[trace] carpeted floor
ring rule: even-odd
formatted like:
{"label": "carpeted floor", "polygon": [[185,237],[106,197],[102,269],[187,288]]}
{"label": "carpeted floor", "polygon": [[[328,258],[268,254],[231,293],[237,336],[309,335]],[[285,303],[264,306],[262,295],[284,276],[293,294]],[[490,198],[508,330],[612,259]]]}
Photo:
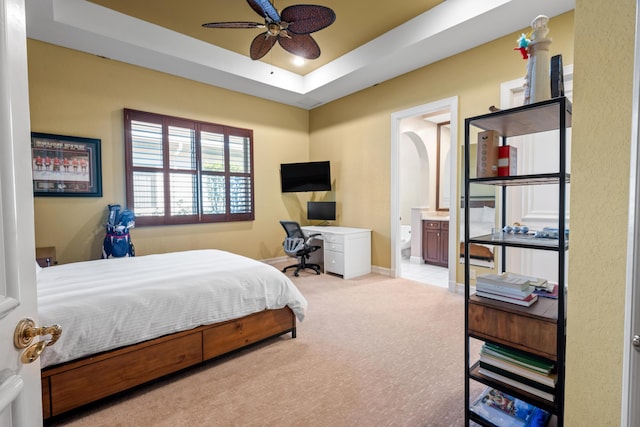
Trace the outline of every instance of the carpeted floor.
{"label": "carpeted floor", "polygon": [[463,398],[464,392],[464,303],[462,295],[455,295],[442,288],[373,274],[350,280],[328,275],[317,276],[301,273],[301,278],[292,278],[310,303],[307,317],[298,327],[298,337],[283,336],[151,384],[96,405],[50,424],[54,426],[388,426],[464,426]]}

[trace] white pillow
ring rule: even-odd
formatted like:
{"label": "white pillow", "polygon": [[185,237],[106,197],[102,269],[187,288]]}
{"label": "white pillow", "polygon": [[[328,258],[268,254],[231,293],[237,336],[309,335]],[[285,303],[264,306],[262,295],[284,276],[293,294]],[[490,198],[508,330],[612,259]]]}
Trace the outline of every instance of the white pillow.
{"label": "white pillow", "polygon": [[495,214],[495,208],[491,208],[486,206],[483,207],[482,222],[495,222],[496,219]]}
{"label": "white pillow", "polygon": [[40,272],[42,269],[42,267],[38,264],[37,260],[35,263],[36,267],[36,274]]}
{"label": "white pillow", "polygon": [[470,208],[469,211],[469,221],[472,222],[483,222],[483,214],[484,216],[483,208]]}

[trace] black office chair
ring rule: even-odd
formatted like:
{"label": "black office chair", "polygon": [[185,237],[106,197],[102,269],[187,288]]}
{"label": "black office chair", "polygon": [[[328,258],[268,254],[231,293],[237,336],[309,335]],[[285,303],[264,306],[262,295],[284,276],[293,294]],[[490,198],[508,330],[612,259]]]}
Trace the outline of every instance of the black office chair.
{"label": "black office chair", "polygon": [[320,265],[311,263],[307,263],[311,253],[322,247],[309,244],[315,237],[321,235],[317,232],[306,237],[298,222],[292,221],[279,221],[285,231],[287,236],[283,242],[283,247],[286,254],[292,257],[299,259],[299,263],[285,267],[282,271],[283,273],[292,268],[296,268],[294,276],[298,277],[300,270],[307,269],[313,269],[319,276],[320,272]]}

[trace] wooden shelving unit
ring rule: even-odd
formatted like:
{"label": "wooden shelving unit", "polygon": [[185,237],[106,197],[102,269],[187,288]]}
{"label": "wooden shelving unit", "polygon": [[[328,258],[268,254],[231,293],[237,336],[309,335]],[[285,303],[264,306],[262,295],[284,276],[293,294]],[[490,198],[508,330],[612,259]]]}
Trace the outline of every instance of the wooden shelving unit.
{"label": "wooden shelving unit", "polygon": [[[548,426],[562,426],[564,422],[566,319],[565,268],[569,244],[565,221],[566,207],[566,187],[570,180],[570,176],[566,169],[567,159],[567,130],[571,125],[571,103],[567,98],[562,97],[471,118],[465,119],[465,177],[464,200],[471,200],[471,184],[493,185],[501,188],[502,207],[501,224],[495,224],[498,229],[507,223],[506,212],[507,186],[558,185],[558,239],[537,238],[530,235],[469,236],[469,205],[465,204],[465,328],[465,395],[466,407],[465,414],[466,426],[472,421],[483,426],[493,426],[493,424],[470,410],[470,405],[477,396],[470,396],[470,385],[473,380],[486,385],[552,413]],[[560,291],[557,300],[540,298],[530,308],[471,295],[469,247],[471,243],[493,245],[501,250],[504,267],[508,248],[551,251],[558,254],[558,287]],[[508,139],[512,137],[554,130],[558,130],[559,165],[557,171],[548,173],[493,177],[470,178],[470,156],[470,136],[472,128],[497,131],[502,137],[502,145],[508,144]],[[470,355],[470,342],[473,338],[526,353],[555,364],[557,378],[552,401],[541,398],[516,387],[486,376],[479,372],[478,355]]]}

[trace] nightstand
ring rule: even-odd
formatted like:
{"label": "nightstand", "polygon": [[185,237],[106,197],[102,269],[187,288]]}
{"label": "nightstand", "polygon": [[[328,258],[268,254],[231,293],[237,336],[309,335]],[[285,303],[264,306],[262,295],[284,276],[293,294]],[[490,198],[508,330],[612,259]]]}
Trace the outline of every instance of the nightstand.
{"label": "nightstand", "polygon": [[56,251],[55,247],[40,247],[36,249],[36,262],[42,267],[49,267],[57,264],[56,255]]}

